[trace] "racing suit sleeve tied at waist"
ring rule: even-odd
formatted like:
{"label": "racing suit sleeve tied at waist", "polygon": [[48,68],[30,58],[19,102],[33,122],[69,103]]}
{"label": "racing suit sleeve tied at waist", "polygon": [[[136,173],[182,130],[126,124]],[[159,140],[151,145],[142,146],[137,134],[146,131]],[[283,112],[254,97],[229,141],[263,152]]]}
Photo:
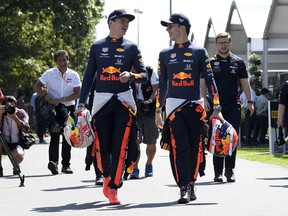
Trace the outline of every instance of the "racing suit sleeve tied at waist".
{"label": "racing suit sleeve tied at waist", "polygon": [[123,100],[135,111],[137,110],[136,105],[136,104],[133,97],[133,93],[131,89],[127,90],[127,91],[116,94],[105,92],[94,92],[94,96],[93,101],[97,101],[97,103],[94,103],[93,106],[92,110],[91,115],[92,116],[100,110],[113,96],[114,95],[118,96],[119,97]]}

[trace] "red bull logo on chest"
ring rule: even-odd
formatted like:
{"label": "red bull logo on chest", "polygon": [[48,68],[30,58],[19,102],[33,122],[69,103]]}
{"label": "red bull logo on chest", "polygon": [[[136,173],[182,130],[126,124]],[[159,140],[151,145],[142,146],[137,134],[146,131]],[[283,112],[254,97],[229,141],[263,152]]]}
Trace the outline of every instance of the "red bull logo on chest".
{"label": "red bull logo on chest", "polygon": [[118,81],[120,80],[119,75],[121,72],[121,68],[117,68],[113,66],[108,66],[110,67],[102,68],[102,74],[100,76],[100,80],[107,81]]}
{"label": "red bull logo on chest", "polygon": [[191,73],[180,72],[178,73],[174,73],[173,75],[172,86],[194,86],[194,79],[193,81]]}

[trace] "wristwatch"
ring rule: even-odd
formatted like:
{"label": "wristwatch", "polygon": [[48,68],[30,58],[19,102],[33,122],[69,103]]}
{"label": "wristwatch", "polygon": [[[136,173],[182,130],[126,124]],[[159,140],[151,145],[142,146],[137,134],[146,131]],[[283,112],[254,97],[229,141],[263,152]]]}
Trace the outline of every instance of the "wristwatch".
{"label": "wristwatch", "polygon": [[249,100],[251,101],[247,101],[247,103],[251,103],[252,105],[253,101]]}
{"label": "wristwatch", "polygon": [[221,111],[222,109],[221,105],[219,104],[217,104],[213,106],[213,110],[217,110]]}

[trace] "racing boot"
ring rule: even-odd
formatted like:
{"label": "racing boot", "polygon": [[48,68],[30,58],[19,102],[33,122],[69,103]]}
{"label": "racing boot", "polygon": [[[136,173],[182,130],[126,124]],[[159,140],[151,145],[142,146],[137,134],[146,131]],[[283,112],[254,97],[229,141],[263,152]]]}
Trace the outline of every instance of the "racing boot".
{"label": "racing boot", "polygon": [[109,177],[105,178],[103,178],[103,193],[105,197],[109,198],[110,188],[108,185],[111,179],[110,175]]}
{"label": "racing boot", "polygon": [[110,189],[109,194],[109,201],[111,205],[119,205],[121,203],[119,199],[118,198],[117,194],[118,190],[116,189]]}
{"label": "racing boot", "polygon": [[195,194],[195,185],[193,181],[191,184],[190,182],[190,201],[193,201],[197,199],[197,198]]}
{"label": "racing boot", "polygon": [[186,204],[190,202],[190,185],[186,185],[188,186],[182,186],[180,189],[180,198],[178,200],[178,204]]}

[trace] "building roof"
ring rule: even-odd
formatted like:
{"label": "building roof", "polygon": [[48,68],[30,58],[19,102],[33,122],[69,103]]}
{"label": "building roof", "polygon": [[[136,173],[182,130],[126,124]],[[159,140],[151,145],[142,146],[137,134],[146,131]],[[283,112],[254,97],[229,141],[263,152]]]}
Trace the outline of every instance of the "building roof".
{"label": "building roof", "polygon": [[288,26],[287,21],[288,15],[287,17],[288,9],[288,0],[273,0],[270,9],[268,17],[264,31],[263,36],[263,38],[288,38]]}
{"label": "building roof", "polygon": [[[225,31],[230,33],[231,37],[232,37],[232,43],[231,52],[236,55],[240,56],[246,63],[247,61],[247,45],[248,39],[242,20],[235,1],[233,1],[231,5],[230,10],[228,17]],[[213,55],[218,52],[217,51],[214,44],[215,44],[215,38],[216,34],[214,28],[213,23],[211,18],[209,18],[204,42],[204,46],[211,57]],[[211,36],[211,27],[213,27],[214,33],[215,34]],[[235,42],[234,44],[233,42],[234,40]]]}
{"label": "building roof", "polygon": [[[230,34],[232,38],[232,43],[231,52],[241,57],[246,61],[247,59],[247,44],[248,40],[247,36],[242,20],[235,1],[233,1],[230,8],[230,12],[229,13],[225,31],[230,33]],[[237,41],[234,44],[233,41]]]}
{"label": "building roof", "polygon": [[273,0],[270,9],[263,35],[263,70],[264,86],[267,87],[269,83],[268,82],[268,72],[275,72],[280,74],[288,72],[288,31],[287,18],[288,4],[288,0]]}
{"label": "building roof", "polygon": [[[206,49],[209,55],[210,56],[211,56],[217,53],[217,50],[215,46],[215,40],[216,34],[214,26],[211,18],[209,18],[207,26],[205,39],[204,42],[204,46]],[[211,32],[211,27],[213,27],[213,31],[211,34],[210,30]]]}

